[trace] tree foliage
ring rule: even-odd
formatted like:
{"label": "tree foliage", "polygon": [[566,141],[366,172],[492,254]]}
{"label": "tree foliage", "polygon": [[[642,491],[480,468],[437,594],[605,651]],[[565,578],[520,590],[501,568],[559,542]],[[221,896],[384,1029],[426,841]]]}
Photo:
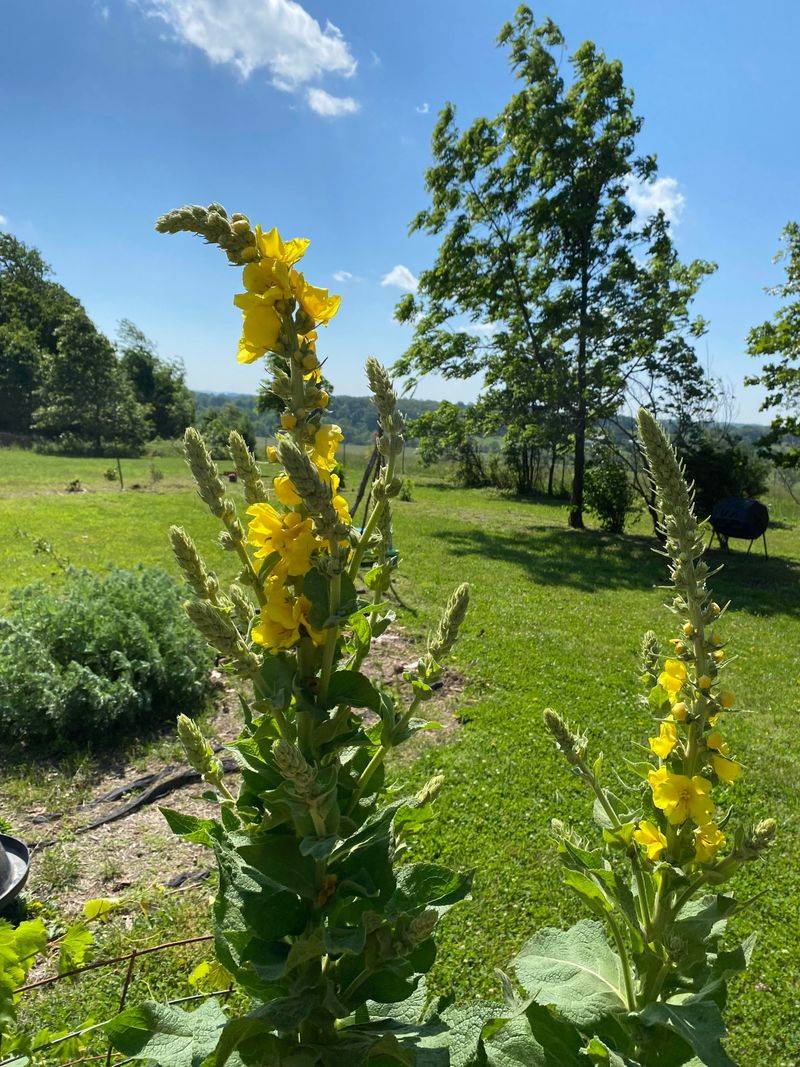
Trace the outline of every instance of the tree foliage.
{"label": "tree foliage", "polygon": [[66,313],[56,331],[56,351],[47,355],[42,368],[42,383],[38,394],[40,405],[34,413],[34,427],[59,450],[89,452],[96,454],[127,452],[138,453],[150,432],[145,409],[136,401],[131,384],[116,356],[113,346],[96,328],[83,310],[79,309]]}
{"label": "tree foliage", "polygon": [[485,484],[486,477],[482,461],[474,442],[469,410],[444,400],[438,407],[421,415],[409,425],[409,434],[418,438],[419,453],[422,464],[428,467],[442,458],[456,462],[456,483],[466,487],[476,487]]}
{"label": "tree foliage", "polygon": [[231,431],[238,431],[252,452],[256,450],[255,428],[249,415],[231,402],[220,409],[208,409],[203,412],[200,424],[204,437],[214,457],[227,457],[229,453],[228,444]]}
{"label": "tree foliage", "polygon": [[179,437],[195,417],[195,405],[193,397],[185,382],[185,369],[181,361],[169,361],[159,358],[155,344],[129,320],[123,319],[119,325],[117,349],[122,366],[131,383],[136,400],[146,411],[155,436],[167,439]]}
{"label": "tree foliage", "polygon": [[425,177],[431,205],[416,216],[410,227],[442,238],[434,266],[421,274],[419,292],[404,297],[396,310],[399,321],[416,323],[413,341],[396,368],[402,374],[419,374],[435,370],[447,377],[468,377],[485,372],[489,405],[518,413],[514,431],[538,421],[542,410],[568,423],[573,447],[572,525],[582,525],[586,438],[592,427],[618,409],[631,379],[640,373],[679,375],[681,362],[696,362],[689,338],[703,331],[702,321],[689,319],[688,306],[703,277],[714,268],[701,260],[682,266],[674,252],[663,214],[640,228],[625,195],[630,181],[650,181],[657,171],[654,157],[636,156],[635,142],[642,126],[618,61],[609,61],[592,42],[584,42],[570,58],[572,81],[563,79],[560,62],[565,40],[551,19],[538,24],[525,6],[499,34],[521,88],[494,119],[479,118],[463,132],[457,129],[453,104],[443,108],[432,138],[433,163]]}
{"label": "tree foliage", "polygon": [[748,353],[756,358],[773,357],[769,362],[764,364],[760,373],[745,379],[745,384],[762,386],[768,392],[759,410],[776,411],[768,433],[760,440],[761,447],[778,467],[800,467],[800,332],[800,224],[791,221],[785,228],[782,235],[784,247],[775,259],[786,263],[786,281],[767,291],[785,302],[773,319],[765,322],[751,330],[748,339]]}
{"label": "tree foliage", "polygon": [[36,405],[36,391],[40,385],[45,354],[55,352],[57,327],[64,313],[81,307],[79,302],[49,277],[50,269],[36,249],[26,245],[9,233],[0,233],[0,431],[22,435],[30,433],[33,411]]}

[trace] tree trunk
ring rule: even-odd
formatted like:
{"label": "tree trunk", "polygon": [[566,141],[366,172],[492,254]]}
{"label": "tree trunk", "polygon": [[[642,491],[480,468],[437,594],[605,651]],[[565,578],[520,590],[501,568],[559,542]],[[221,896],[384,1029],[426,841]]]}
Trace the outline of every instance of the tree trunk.
{"label": "tree trunk", "polygon": [[575,432],[573,479],[569,525],[573,528],[580,529],[584,528],[583,514],[584,500],[585,446],[587,413],[586,380],[588,285],[589,279],[586,242],[583,244],[579,321],[577,380],[578,390],[578,399]]}
{"label": "tree trunk", "polygon": [[557,448],[554,443],[551,450],[551,460],[549,468],[547,491],[548,497],[553,497],[554,493],[554,475],[557,458]]}

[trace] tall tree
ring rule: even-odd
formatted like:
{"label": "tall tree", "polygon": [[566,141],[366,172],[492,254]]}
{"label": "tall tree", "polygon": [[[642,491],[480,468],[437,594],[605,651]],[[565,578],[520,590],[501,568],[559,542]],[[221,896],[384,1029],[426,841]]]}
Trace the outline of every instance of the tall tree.
{"label": "tall tree", "polygon": [[[509,51],[511,68],[522,86],[495,119],[480,118],[462,133],[457,129],[453,105],[443,108],[431,142],[434,161],[425,178],[432,204],[415,218],[410,229],[443,236],[434,267],[422,273],[418,291],[398,304],[397,319],[417,324],[411,345],[395,369],[403,375],[437,370],[446,377],[469,377],[483,370],[498,389],[509,382],[523,360],[536,369],[530,380],[543,398],[560,393],[566,400],[573,450],[571,525],[583,526],[583,488],[587,435],[598,422],[618,410],[633,363],[645,358],[641,342],[631,353],[631,310],[641,284],[641,253],[648,243],[625,196],[630,180],[649,181],[656,174],[655,158],[636,156],[635,141],[643,122],[633,111],[633,94],[625,85],[620,62],[607,60],[591,41],[582,44],[570,59],[572,78],[566,83],[559,68],[565,38],[550,19],[538,26],[530,9],[522,6],[498,38]],[[475,325],[493,323],[491,333]]]}
{"label": "tall tree", "polygon": [[68,310],[79,306],[78,301],[49,278],[50,269],[36,249],[26,245],[9,233],[0,233],[0,431],[17,434],[30,433],[37,388],[40,384],[43,358],[48,351],[55,351],[55,331],[62,315]]}
{"label": "tall tree", "polygon": [[185,382],[185,368],[179,360],[168,361],[159,357],[154,343],[131,321],[124,319],[119,324],[117,347],[121,363],[132,385],[136,399],[147,411],[156,437],[173,438],[179,436],[195,420],[195,401]]}
{"label": "tall tree", "polygon": [[97,454],[118,454],[122,451],[138,453],[151,430],[144,409],[136,400],[130,383],[110,342],[95,327],[83,310],[67,312],[56,332],[56,352],[46,356],[39,395],[40,405],[34,414],[34,428],[65,450],[91,451]]}
{"label": "tall tree", "polygon": [[768,391],[759,410],[776,412],[767,434],[762,437],[759,444],[777,466],[784,468],[800,468],[800,224],[791,221],[782,232],[783,247],[775,259],[786,263],[786,281],[767,290],[785,302],[772,319],[749,331],[747,346],[748,353],[757,358],[776,357],[763,366],[759,374],[745,378],[745,385],[761,385]]}

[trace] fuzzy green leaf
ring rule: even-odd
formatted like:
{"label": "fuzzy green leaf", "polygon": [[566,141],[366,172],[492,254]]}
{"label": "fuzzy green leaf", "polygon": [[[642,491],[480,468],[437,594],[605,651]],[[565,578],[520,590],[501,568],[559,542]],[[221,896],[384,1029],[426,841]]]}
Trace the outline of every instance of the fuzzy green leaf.
{"label": "fuzzy green leaf", "polygon": [[378,713],[380,698],[378,691],[366,676],[357,671],[344,669],[336,672],[332,675],[325,703],[326,707],[331,708],[340,705],[368,708]]}
{"label": "fuzzy green leaf", "polygon": [[608,945],[601,924],[591,920],[583,920],[565,931],[549,927],[539,931],[523,948],[512,964],[520,982],[538,1004],[554,1006],[564,1018],[582,1028],[589,1028],[609,1015],[625,1012],[626,1007],[622,966],[619,958]]}
{"label": "fuzzy green leaf", "polygon": [[712,1067],[735,1067],[734,1061],[730,1059],[721,1044],[721,1040],[727,1032],[718,1006],[710,1001],[688,999],[680,1003],[650,1003],[638,1017],[644,1025],[650,1027],[663,1027],[680,1036],[695,1053],[702,1064]]}
{"label": "fuzzy green leaf", "polygon": [[130,1058],[153,1061],[160,1067],[198,1067],[215,1049],[227,1020],[218,1002],[212,998],[190,1013],[175,1007],[147,1002],[139,1006],[128,1008],[107,1024],[106,1030],[109,1040],[115,1049]]}
{"label": "fuzzy green leaf", "polygon": [[94,941],[94,937],[91,931],[82,923],[77,923],[68,927],[60,942],[59,973],[71,970],[82,965],[85,960],[87,953]]}
{"label": "fuzzy green leaf", "polygon": [[210,846],[213,844],[212,831],[215,824],[212,819],[203,819],[193,815],[166,808],[159,808],[172,832],[183,839],[192,843]]}

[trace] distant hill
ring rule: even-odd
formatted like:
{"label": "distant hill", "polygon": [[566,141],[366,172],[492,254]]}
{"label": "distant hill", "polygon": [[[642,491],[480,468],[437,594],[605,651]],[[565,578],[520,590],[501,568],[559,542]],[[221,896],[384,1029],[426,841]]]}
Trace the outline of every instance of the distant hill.
{"label": "distant hill", "polygon": [[[369,443],[378,424],[373,403],[370,397],[358,397],[333,394],[328,413],[341,427],[348,442],[359,444]],[[256,409],[256,396],[234,393],[218,393],[194,391],[198,419],[206,410],[222,408],[231,403],[251,417],[259,436],[267,437],[273,434],[277,426],[277,419],[274,413],[268,412],[259,414]],[[407,419],[412,419],[438,406],[439,400],[399,399],[398,406]]]}

